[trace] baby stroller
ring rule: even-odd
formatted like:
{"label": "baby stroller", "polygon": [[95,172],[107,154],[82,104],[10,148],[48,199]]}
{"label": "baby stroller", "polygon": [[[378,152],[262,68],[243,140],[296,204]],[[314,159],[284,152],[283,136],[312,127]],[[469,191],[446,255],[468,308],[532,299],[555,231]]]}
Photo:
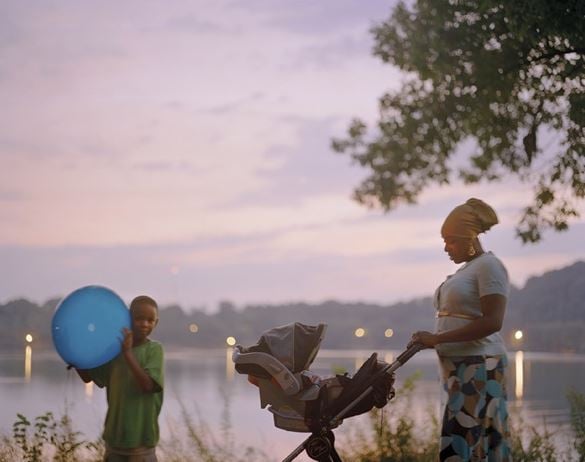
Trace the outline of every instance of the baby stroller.
{"label": "baby stroller", "polygon": [[332,430],[338,427],[345,418],[365,413],[374,407],[381,408],[394,396],[394,371],[402,365],[421,349],[421,345],[413,345],[390,364],[379,360],[374,352],[353,377],[346,374],[322,378],[308,370],[315,358],[326,331],[326,324],[311,326],[296,322],[271,329],[263,333],[257,344],[249,347],[235,346],[232,357],[237,372],[248,375],[248,380],[259,388],[261,408],[267,408],[273,415],[275,427],[286,430],[311,434],[282,461],[291,462],[304,451],[313,460],[321,462],[343,462],[335,448],[335,438]]}

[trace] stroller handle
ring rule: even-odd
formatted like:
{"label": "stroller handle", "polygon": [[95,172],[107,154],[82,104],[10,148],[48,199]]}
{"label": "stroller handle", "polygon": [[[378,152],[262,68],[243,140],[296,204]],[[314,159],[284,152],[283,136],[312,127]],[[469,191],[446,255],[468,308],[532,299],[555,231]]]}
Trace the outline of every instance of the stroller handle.
{"label": "stroller handle", "polygon": [[418,352],[425,348],[422,344],[418,343],[415,343],[412,345],[406,350],[397,357],[396,360],[403,364],[407,362],[410,359]]}
{"label": "stroller handle", "polygon": [[409,347],[397,357],[393,363],[389,366],[386,372],[391,373],[403,365],[413,357],[417,353],[426,347],[419,343],[415,343]]}

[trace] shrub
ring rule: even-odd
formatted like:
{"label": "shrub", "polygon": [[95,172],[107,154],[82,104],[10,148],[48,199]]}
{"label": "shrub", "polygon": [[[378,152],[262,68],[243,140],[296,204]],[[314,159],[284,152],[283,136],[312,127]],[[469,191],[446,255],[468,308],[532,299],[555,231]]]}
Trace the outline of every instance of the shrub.
{"label": "shrub", "polygon": [[229,411],[229,396],[224,393],[224,404],[220,429],[216,437],[197,411],[190,412],[181,400],[179,400],[181,411],[181,427],[175,430],[173,422],[168,422],[171,427],[171,439],[160,443],[159,447],[163,455],[163,462],[222,462],[226,461],[237,462],[260,462],[269,460],[266,454],[261,450],[248,446],[241,447],[237,445],[232,426]]}
{"label": "shrub", "polygon": [[421,374],[416,374],[406,379],[402,387],[396,392],[396,396],[388,405],[381,409],[374,409],[368,414],[369,424],[365,429],[360,426],[355,427],[346,434],[346,443],[341,446],[340,452],[342,459],[358,462],[428,462],[436,460],[438,452],[438,421],[434,412],[427,410],[428,424],[424,429],[416,428],[415,422],[410,411],[412,407],[412,397],[416,382]]}
{"label": "shrub", "polygon": [[6,440],[5,449],[24,462],[40,462],[52,453],[52,462],[79,462],[82,453],[98,453],[96,457],[99,461],[104,446],[99,443],[88,442],[81,439],[81,433],[73,431],[70,416],[66,413],[57,421],[52,412],[47,412],[36,417],[33,424],[23,414],[17,414],[17,419],[13,425],[13,442]]}
{"label": "shrub", "polygon": [[585,395],[572,389],[568,391],[567,396],[571,410],[571,426],[574,433],[574,440],[573,447],[577,453],[579,462],[585,462]]}

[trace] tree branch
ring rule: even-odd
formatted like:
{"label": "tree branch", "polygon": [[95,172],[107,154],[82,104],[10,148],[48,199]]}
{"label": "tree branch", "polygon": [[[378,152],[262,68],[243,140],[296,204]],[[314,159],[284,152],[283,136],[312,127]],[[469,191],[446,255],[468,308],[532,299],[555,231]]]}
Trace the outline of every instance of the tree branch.
{"label": "tree branch", "polygon": [[532,62],[536,62],[549,59],[558,56],[574,53],[581,55],[585,55],[585,48],[573,48],[575,49],[563,50],[556,50],[552,52],[539,56],[529,61]]}

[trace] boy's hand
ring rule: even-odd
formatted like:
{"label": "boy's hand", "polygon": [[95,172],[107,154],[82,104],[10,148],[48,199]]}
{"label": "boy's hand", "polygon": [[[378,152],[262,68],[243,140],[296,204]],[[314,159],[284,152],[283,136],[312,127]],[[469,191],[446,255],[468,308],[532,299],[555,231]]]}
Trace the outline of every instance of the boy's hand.
{"label": "boy's hand", "polygon": [[127,328],[123,328],[122,330],[123,338],[121,341],[122,352],[126,352],[131,350],[133,345],[133,334],[131,330]]}

